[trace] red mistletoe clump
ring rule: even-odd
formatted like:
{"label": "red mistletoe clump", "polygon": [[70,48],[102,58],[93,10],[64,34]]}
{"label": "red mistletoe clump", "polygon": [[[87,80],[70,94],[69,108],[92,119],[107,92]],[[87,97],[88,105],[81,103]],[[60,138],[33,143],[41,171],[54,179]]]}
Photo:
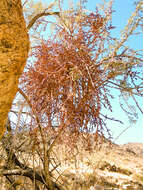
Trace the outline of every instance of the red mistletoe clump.
{"label": "red mistletoe clump", "polygon": [[85,14],[70,14],[68,18],[67,18],[69,22],[65,22],[61,19],[62,24],[56,27],[56,33],[54,37],[47,40],[43,40],[41,45],[34,48],[33,55],[36,59],[35,63],[27,67],[22,79],[22,86],[34,109],[39,118],[40,123],[41,122],[45,121],[47,127],[51,127],[56,124],[60,127],[63,123],[66,130],[71,134],[77,136],[79,132],[95,131],[102,134],[105,125],[104,120],[104,116],[101,112],[102,108],[104,107],[111,110],[110,104],[108,100],[109,94],[108,90],[105,85],[107,78],[106,74],[100,60],[105,53],[105,49],[109,38],[109,32],[112,27],[105,18],[96,11],[96,14],[92,13],[87,15]]}

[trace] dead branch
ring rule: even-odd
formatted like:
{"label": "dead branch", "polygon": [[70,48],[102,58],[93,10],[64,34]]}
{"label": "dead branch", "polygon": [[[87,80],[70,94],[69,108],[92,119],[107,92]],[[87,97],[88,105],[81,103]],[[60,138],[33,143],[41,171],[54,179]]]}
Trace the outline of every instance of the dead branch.
{"label": "dead branch", "polygon": [[31,28],[38,19],[44,16],[52,16],[53,15],[60,16],[60,13],[58,12],[43,12],[41,13],[40,13],[33,17],[30,21],[27,27],[28,30],[32,29]]}

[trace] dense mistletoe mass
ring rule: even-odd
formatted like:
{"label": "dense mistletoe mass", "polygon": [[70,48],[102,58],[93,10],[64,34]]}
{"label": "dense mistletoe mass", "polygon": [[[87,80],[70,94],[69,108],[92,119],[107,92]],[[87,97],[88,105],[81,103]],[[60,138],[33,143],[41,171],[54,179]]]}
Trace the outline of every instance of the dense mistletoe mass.
{"label": "dense mistletoe mass", "polygon": [[[56,35],[47,40],[43,40],[41,45],[34,48],[32,54],[36,59],[35,63],[27,67],[27,69],[23,76],[22,81],[26,93],[41,122],[46,120],[49,127],[53,127],[55,119],[59,126],[68,128],[72,134],[77,133],[80,131],[93,131],[103,132],[104,120],[104,115],[100,112],[103,106],[111,110],[110,103],[108,99],[110,97],[109,92],[105,84],[109,78],[111,78],[109,70],[105,71],[101,59],[104,56],[108,40],[111,40],[110,31],[112,28],[110,22],[97,11],[96,15],[93,13],[85,15],[80,12],[76,14],[73,12],[68,15],[68,27],[63,20],[62,25],[56,25]],[[63,122],[64,120],[64,126],[61,126]]]}
{"label": "dense mistletoe mass", "polygon": [[[70,131],[70,137],[73,136],[78,137],[80,132],[94,132],[96,140],[99,135],[110,134],[106,126],[107,119],[114,120],[114,118],[110,118],[102,112],[103,108],[112,111],[111,102],[110,102],[113,97],[109,89],[115,88],[119,89],[122,93],[132,93],[136,84],[133,82],[131,86],[128,81],[135,81],[133,77],[138,77],[134,66],[139,60],[136,55],[132,56],[132,50],[128,50],[128,56],[126,56],[126,49],[119,53],[116,51],[117,47],[110,49],[110,45],[116,40],[111,37],[110,31],[115,28],[112,25],[111,18],[112,11],[111,7],[103,13],[101,13],[97,9],[95,13],[87,13],[80,9],[77,11],[71,11],[61,14],[59,21],[55,26],[55,31],[53,35],[46,40],[41,40],[41,44],[33,48],[32,53],[32,57],[36,58],[35,62],[27,66],[26,71],[23,75],[22,80],[22,86],[35,112],[43,126],[51,128],[55,125],[61,130],[62,129]],[[72,141],[76,142],[75,139]]]}

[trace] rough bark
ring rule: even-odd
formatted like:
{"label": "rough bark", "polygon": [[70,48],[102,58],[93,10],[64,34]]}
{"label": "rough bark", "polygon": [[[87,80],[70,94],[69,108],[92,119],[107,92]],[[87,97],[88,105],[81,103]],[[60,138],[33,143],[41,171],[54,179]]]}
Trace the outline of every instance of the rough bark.
{"label": "rough bark", "polygon": [[5,131],[5,127],[4,127],[6,122],[8,113],[11,107],[12,103],[17,91],[19,78],[23,70],[28,56],[29,44],[29,40],[28,33],[26,27],[25,21],[23,16],[23,12],[21,2],[21,0],[0,0],[0,138],[2,137]]}

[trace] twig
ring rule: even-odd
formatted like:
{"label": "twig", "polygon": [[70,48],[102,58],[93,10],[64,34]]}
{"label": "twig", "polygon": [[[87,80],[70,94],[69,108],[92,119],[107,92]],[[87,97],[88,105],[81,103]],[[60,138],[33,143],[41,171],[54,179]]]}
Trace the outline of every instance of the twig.
{"label": "twig", "polygon": [[132,97],[136,105],[142,114],[143,114],[143,111],[139,105],[135,97],[132,95]]}

